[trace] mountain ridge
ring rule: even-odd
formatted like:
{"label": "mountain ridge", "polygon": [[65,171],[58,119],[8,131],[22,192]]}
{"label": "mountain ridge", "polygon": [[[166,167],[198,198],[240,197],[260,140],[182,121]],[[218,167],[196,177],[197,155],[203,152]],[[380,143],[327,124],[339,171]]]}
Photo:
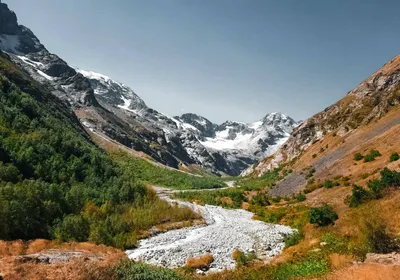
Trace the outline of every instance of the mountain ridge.
{"label": "mountain ridge", "polygon": [[[261,160],[263,156],[267,156],[277,148],[295,125],[295,121],[290,118],[290,125],[283,128],[273,123],[265,124],[265,131],[261,129],[257,131],[243,124],[230,125],[227,130],[227,123],[219,125],[214,124],[203,117],[197,115],[198,119],[205,123],[205,128],[200,123],[191,121],[189,115],[184,115],[177,117],[169,117],[147,106],[144,100],[139,97],[131,88],[105,75],[91,71],[74,68],[55,54],[50,53],[35,35],[27,28],[18,24],[16,14],[10,10],[6,4],[0,3],[0,17],[2,21],[2,29],[0,33],[0,49],[10,54],[14,62],[36,80],[52,89],[52,93],[72,108],[82,124],[89,130],[116,141],[128,147],[147,154],[157,161],[175,168],[197,165],[216,174],[237,175],[252,164]],[[231,149],[219,149],[210,142],[226,143],[241,137],[254,139],[250,150],[236,145]],[[229,140],[225,137],[216,140],[211,138],[224,131],[227,133]]]}

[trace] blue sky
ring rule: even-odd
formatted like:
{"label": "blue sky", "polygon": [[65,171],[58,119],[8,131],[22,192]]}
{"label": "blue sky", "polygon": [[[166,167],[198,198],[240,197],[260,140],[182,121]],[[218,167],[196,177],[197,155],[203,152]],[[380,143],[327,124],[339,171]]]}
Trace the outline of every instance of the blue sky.
{"label": "blue sky", "polygon": [[400,39],[398,28],[400,24],[400,1],[390,0],[337,0],[333,1],[309,0],[284,0],[280,1],[256,0],[107,0],[52,0],[3,0],[18,15],[19,23],[29,27],[49,50],[57,54],[71,65],[105,74],[130,86],[150,107],[172,116],[187,112],[198,113],[218,123],[228,120],[250,122],[262,118],[266,113],[279,111],[287,114],[298,120],[306,118],[322,110],[342,97],[350,90],[393,57],[400,52]]}

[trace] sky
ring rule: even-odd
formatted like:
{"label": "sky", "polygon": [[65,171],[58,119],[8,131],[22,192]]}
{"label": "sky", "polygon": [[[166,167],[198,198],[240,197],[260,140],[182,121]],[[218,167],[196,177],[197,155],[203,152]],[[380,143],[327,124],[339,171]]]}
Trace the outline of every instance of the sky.
{"label": "sky", "polygon": [[1,0],[17,13],[19,23],[30,28],[50,52],[56,53],[70,65],[104,74],[131,87],[149,106],[170,116],[191,112],[201,115],[216,123],[221,123],[226,120],[253,122],[272,112],[282,112],[298,120],[303,120],[324,109],[344,96],[359,83],[400,52],[400,39],[398,28],[400,24],[400,0],[338,0],[332,1],[310,0],[155,0],[67,0]]}

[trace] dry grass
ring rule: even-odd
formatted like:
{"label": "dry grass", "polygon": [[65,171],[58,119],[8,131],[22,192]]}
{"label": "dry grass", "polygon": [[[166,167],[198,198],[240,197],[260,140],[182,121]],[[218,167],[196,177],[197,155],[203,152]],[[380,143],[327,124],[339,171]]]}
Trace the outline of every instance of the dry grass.
{"label": "dry grass", "polygon": [[204,255],[199,257],[188,258],[186,261],[186,266],[190,268],[197,269],[204,269],[209,267],[209,266],[214,260],[213,256],[210,254],[208,253]]}
{"label": "dry grass", "polygon": [[15,256],[24,254],[26,251],[26,245],[23,241],[19,240],[7,242],[5,241],[1,241],[0,239],[0,256]]}
{"label": "dry grass", "polygon": [[224,205],[228,205],[231,206],[233,203],[232,199],[229,197],[220,197],[216,199],[222,202],[221,203]]}
{"label": "dry grass", "polygon": [[400,279],[400,266],[389,265],[373,264],[361,264],[357,265],[354,265],[341,270],[335,272],[329,275],[326,279],[333,280],[395,280]]}
{"label": "dry grass", "polygon": [[350,264],[352,260],[349,256],[335,253],[329,255],[329,258],[330,264],[333,269],[337,269],[342,268],[349,265]]}
{"label": "dry grass", "polygon": [[[1,255],[0,270],[5,280],[14,280],[31,279],[38,280],[47,279],[52,280],[65,279],[83,279],[112,280],[114,276],[112,271],[111,266],[126,257],[123,251],[102,245],[96,245],[88,243],[66,243],[58,244],[54,242],[46,240],[36,240],[28,242],[16,241],[8,242],[0,241],[0,249]],[[68,262],[38,263],[34,260],[19,258],[22,255],[48,251],[50,249],[59,252],[80,252],[84,254],[80,257],[71,259]]]}

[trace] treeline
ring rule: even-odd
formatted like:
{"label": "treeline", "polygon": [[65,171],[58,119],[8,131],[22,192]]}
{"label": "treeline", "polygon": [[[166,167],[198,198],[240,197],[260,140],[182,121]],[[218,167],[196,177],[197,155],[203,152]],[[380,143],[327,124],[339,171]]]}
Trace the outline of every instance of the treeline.
{"label": "treeline", "polygon": [[[135,164],[120,165],[112,161],[108,155],[93,144],[80,127],[73,115],[66,106],[27,77],[2,55],[0,59],[0,223],[0,239],[9,240],[17,239],[56,238],[61,240],[90,241],[120,247],[133,246],[142,232],[159,223],[199,218],[188,209],[173,207],[162,201],[158,200],[154,193],[140,180],[144,176],[136,176]],[[145,218],[140,217],[136,213],[141,213]]]}

